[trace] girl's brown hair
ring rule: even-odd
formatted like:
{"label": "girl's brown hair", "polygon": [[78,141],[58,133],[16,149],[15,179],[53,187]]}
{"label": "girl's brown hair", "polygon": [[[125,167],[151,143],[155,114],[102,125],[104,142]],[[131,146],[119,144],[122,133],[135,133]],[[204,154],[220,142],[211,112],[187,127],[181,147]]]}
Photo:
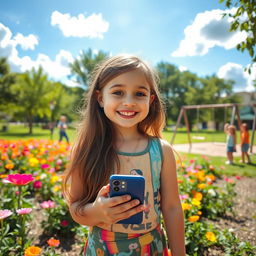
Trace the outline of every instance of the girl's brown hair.
{"label": "girl's brown hair", "polygon": [[161,132],[165,124],[165,114],[163,105],[158,88],[158,77],[154,70],[147,65],[144,61],[135,56],[125,55],[119,55],[110,58],[97,65],[94,71],[91,75],[89,90],[85,98],[83,107],[81,113],[81,121],[78,130],[78,137],[72,149],[69,165],[64,176],[63,185],[63,191],[70,204],[74,201],[70,195],[68,185],[73,173],[77,172],[83,184],[83,191],[78,201],[78,212],[86,204],[94,201],[98,192],[103,185],[107,184],[110,176],[119,165],[118,155],[115,149],[115,143],[116,137],[110,120],[105,115],[97,100],[97,91],[102,89],[109,81],[123,73],[138,69],[144,73],[146,79],[150,86],[151,91],[151,95],[154,95],[154,101],[150,105],[149,112],[146,118],[138,124],[138,131],[142,134],[155,137],[161,137]]}

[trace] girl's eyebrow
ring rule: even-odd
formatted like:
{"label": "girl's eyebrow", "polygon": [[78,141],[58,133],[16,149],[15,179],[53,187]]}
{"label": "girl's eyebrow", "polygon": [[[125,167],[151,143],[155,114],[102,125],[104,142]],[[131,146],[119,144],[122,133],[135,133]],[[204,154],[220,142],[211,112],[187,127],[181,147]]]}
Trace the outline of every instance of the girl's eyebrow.
{"label": "girl's eyebrow", "polygon": [[[121,84],[116,84],[112,85],[109,89],[111,89],[119,87],[125,87],[125,85]],[[149,89],[145,86],[141,85],[137,87],[139,89],[143,89],[147,91],[149,91]]]}

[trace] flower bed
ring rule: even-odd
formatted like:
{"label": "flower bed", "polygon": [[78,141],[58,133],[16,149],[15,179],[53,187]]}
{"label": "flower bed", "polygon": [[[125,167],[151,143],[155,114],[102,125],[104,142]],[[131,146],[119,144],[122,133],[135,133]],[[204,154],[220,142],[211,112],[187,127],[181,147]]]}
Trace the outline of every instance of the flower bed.
{"label": "flower bed", "polygon": [[[68,160],[69,144],[43,140],[11,141],[0,140],[0,194],[1,198],[0,207],[1,234],[0,247],[1,255],[60,255],[59,245],[63,237],[78,237],[78,244],[82,250],[87,233],[87,229],[75,223],[69,213],[61,192],[62,175]],[[246,242],[240,242],[235,235],[226,230],[220,230],[208,223],[208,219],[213,220],[232,211],[235,181],[227,178],[224,187],[220,188],[215,185],[215,180],[221,178],[216,175],[216,167],[212,166],[208,158],[204,157],[198,162],[194,160],[178,162],[178,179],[180,191],[180,196],[185,217],[186,233],[186,247],[188,255],[203,255],[209,248],[213,248],[228,255],[253,255],[253,246]],[[35,212],[44,218],[38,218],[42,229],[42,234],[36,234],[37,237],[30,236],[31,213]],[[42,236],[48,237],[43,244],[36,243],[36,238]]]}

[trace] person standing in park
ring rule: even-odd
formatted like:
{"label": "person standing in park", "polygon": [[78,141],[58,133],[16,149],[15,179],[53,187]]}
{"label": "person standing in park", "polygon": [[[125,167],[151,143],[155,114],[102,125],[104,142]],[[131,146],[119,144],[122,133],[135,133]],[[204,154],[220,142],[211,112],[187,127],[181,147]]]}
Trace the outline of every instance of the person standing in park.
{"label": "person standing in park", "polygon": [[[176,163],[172,148],[169,143],[161,138],[161,133],[165,123],[165,115],[157,83],[158,77],[151,67],[136,56],[124,55],[118,55],[110,58],[98,65],[92,75],[82,117],[78,138],[73,147],[69,165],[63,181],[64,194],[69,204],[70,213],[75,221],[82,225],[91,226],[84,252],[85,256],[98,255],[104,256],[111,255],[158,255],[165,256],[169,255],[165,236],[161,222],[161,213],[163,218],[170,248],[173,256],[185,256],[184,219],[178,191],[178,185],[176,173]],[[134,200],[128,195],[109,197],[110,188],[109,179],[112,174],[122,174],[127,175],[134,174],[135,169],[140,171],[136,174],[145,177],[145,201],[148,205],[140,205],[138,200]],[[143,221],[139,224],[120,224],[119,221],[129,217],[143,211]]]}
{"label": "person standing in park", "polygon": [[63,138],[64,137],[69,144],[69,140],[68,136],[66,132],[67,129],[66,116],[62,115],[60,118],[60,120],[58,124],[59,132],[59,142],[61,142]]}
{"label": "person standing in park", "polygon": [[227,155],[228,161],[226,161],[226,164],[233,164],[233,152],[236,152],[236,129],[234,125],[229,125],[227,122],[224,127],[224,131],[227,135],[226,143]]}
{"label": "person standing in park", "polygon": [[244,163],[245,163],[245,156],[247,159],[247,163],[251,163],[250,157],[248,152],[249,148],[249,134],[248,127],[246,123],[243,123],[240,128],[241,130],[241,142],[240,140],[241,147],[241,154],[242,152],[241,158],[242,156],[241,162]]}

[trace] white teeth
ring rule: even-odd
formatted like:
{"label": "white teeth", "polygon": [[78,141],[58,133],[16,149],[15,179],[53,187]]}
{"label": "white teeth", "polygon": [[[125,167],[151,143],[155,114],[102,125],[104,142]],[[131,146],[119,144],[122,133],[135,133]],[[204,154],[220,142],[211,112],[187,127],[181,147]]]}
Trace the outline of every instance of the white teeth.
{"label": "white teeth", "polygon": [[119,112],[121,115],[130,116],[134,115],[136,113],[134,112]]}

